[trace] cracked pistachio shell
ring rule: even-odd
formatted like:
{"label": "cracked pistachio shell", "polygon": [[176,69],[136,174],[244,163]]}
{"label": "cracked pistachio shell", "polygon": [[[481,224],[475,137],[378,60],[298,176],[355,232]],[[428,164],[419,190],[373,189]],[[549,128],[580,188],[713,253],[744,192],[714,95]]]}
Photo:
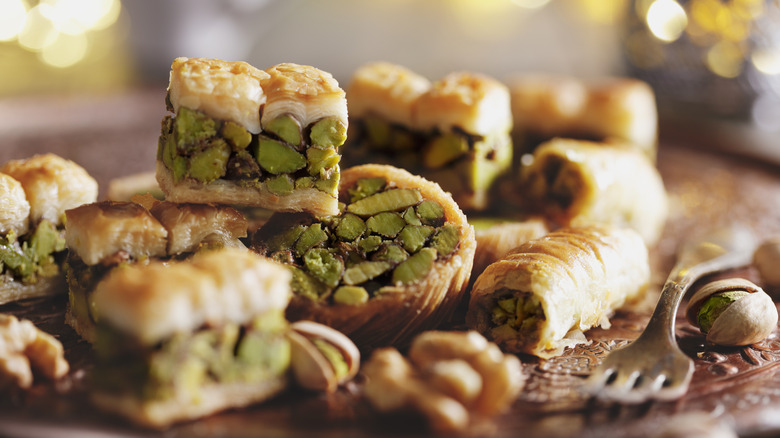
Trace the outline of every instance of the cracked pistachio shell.
{"label": "cracked pistachio shell", "polygon": [[[355,344],[344,334],[328,326],[311,321],[298,321],[291,324],[288,338],[291,343],[291,365],[293,373],[298,384],[305,388],[318,391],[333,392],[340,385],[354,378],[359,370],[360,362],[360,353]],[[338,376],[333,366],[322,351],[315,345],[314,340],[322,340],[337,349],[347,366],[347,373],[342,376]]]}
{"label": "cracked pistachio shell", "polygon": [[770,335],[777,326],[778,318],[777,309],[772,299],[759,287],[750,281],[738,278],[714,281],[702,287],[691,298],[685,315],[690,323],[698,327],[697,316],[699,311],[707,299],[720,292],[733,291],[744,291],[749,293],[734,301],[726,307],[714,322],[706,335],[706,340],[713,344],[728,346],[739,346],[748,345],[762,341]]}

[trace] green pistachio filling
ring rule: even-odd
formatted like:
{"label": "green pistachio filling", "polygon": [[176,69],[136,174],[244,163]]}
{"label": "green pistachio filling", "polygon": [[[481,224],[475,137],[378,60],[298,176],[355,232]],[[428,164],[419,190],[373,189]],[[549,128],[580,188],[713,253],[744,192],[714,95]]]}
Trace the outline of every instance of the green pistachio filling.
{"label": "green pistachio filling", "polygon": [[460,243],[460,232],[457,227],[446,223],[444,208],[437,202],[423,198],[419,189],[407,189],[395,187],[383,178],[364,178],[357,181],[347,192],[341,214],[316,220],[308,214],[277,213],[254,236],[254,249],[288,265],[293,273],[292,288],[296,294],[317,301],[335,304],[358,305],[366,302],[389,287],[416,283],[427,276],[436,261],[446,260],[456,252]]}
{"label": "green pistachio filling", "polygon": [[95,346],[97,361],[92,377],[94,385],[101,391],[120,394],[129,394],[144,401],[185,397],[192,400],[198,400],[202,397],[201,390],[208,384],[255,383],[281,376],[287,371],[290,359],[290,348],[285,336],[287,324],[282,311],[276,311],[255,318],[248,326],[241,327],[232,323],[217,327],[206,327],[192,333],[180,332],[154,345],[142,345],[132,338],[104,324],[98,324]]}
{"label": "green pistachio filling", "polygon": [[0,235],[0,274],[7,275],[25,284],[34,284],[41,278],[54,276],[60,272],[55,256],[65,250],[65,241],[62,230],[57,229],[52,223],[46,220],[42,220],[35,229],[19,237],[14,231],[10,231],[4,235]]}
{"label": "green pistachio filling", "polygon": [[732,303],[749,294],[749,292],[742,290],[735,290],[716,293],[706,299],[700,308],[697,314],[697,321],[701,330],[704,334],[708,333],[712,327],[715,321]]}
{"label": "green pistachio filling", "polygon": [[523,342],[531,344],[539,339],[541,326],[546,317],[540,301],[535,295],[528,293],[521,293],[514,291],[503,290],[496,294],[496,299],[491,310],[491,321],[493,325],[490,332],[492,339],[500,342],[509,340]]}
{"label": "green pistachio filling", "polygon": [[199,111],[181,107],[176,115],[163,118],[158,146],[157,158],[172,172],[175,182],[191,179],[207,184],[216,180],[228,180],[244,186],[255,187],[265,187],[274,194],[281,196],[288,195],[297,189],[314,188],[336,197],[340,172],[339,163],[341,158],[337,151],[346,139],[346,129],[338,119],[325,117],[303,128],[294,116],[285,114],[267,123],[262,133],[255,135],[233,122],[214,119]]}
{"label": "green pistachio filling", "polygon": [[[415,132],[373,114],[369,114],[353,122],[354,130],[355,144],[344,151],[344,160],[348,165],[361,164],[371,161],[393,164],[437,182],[447,191],[451,192],[457,201],[471,197],[483,198],[498,176],[509,170],[512,164],[513,145],[509,133],[498,133],[484,136],[468,133],[457,127],[449,131]],[[467,209],[473,206],[465,205]]]}

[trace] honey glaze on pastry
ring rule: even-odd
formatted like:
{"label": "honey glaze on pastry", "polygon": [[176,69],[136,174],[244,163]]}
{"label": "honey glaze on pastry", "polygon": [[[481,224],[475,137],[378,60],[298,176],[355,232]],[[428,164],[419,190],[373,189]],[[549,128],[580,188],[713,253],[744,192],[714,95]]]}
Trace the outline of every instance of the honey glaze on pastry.
{"label": "honey glaze on pastry", "polygon": [[362,349],[401,344],[421,330],[436,326],[447,318],[464,292],[472,268],[475,246],[473,229],[451,197],[436,184],[397,168],[384,165],[361,165],[343,171],[340,193],[344,207],[341,214],[317,220],[309,215],[277,214],[253,236],[253,249],[286,264],[293,273],[293,297],[287,311],[289,320],[310,319],[330,326],[349,336]]}
{"label": "honey glaze on pastry", "polygon": [[560,355],[566,347],[585,342],[583,332],[597,325],[608,329],[610,315],[623,304],[640,298],[649,283],[650,273],[647,249],[640,236],[634,231],[626,228],[592,226],[561,229],[520,246],[498,261],[488,266],[477,279],[472,290],[466,320],[469,327],[479,331],[498,344],[506,351],[531,354],[544,358]]}
{"label": "honey glaze on pastry", "polygon": [[241,62],[235,63],[203,58],[177,58],[173,63],[168,95],[168,109],[175,115],[164,117],[158,147],[156,176],[162,190],[170,202],[211,202],[265,208],[276,211],[305,211],[320,216],[338,212],[337,194],[340,171],[338,149],[344,142],[348,125],[345,95],[331,75],[313,67],[288,63],[275,66],[263,71]]}

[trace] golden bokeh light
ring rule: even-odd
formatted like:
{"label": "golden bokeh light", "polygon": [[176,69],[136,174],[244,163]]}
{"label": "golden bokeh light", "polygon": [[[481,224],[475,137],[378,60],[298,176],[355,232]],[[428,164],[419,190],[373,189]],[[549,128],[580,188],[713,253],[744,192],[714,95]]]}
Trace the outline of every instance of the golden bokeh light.
{"label": "golden bokeh light", "polygon": [[655,37],[666,42],[671,42],[677,40],[684,31],[688,22],[687,14],[681,5],[673,0],[656,0],[649,6],[646,18],[648,27]]}
{"label": "golden bokeh light", "polygon": [[18,37],[19,44],[26,49],[33,51],[39,51],[56,40],[58,33],[59,33],[52,18],[55,13],[54,8],[48,4],[43,3],[37,5],[30,10],[26,15],[23,28]]}
{"label": "golden bokeh light", "polygon": [[726,78],[734,78],[740,75],[742,71],[743,63],[745,56],[744,52],[739,45],[726,41],[722,41],[712,46],[707,52],[705,61],[708,68],[717,75]]}
{"label": "golden bokeh light", "polygon": [[627,0],[580,0],[577,2],[585,18],[595,23],[604,24],[611,24],[618,23],[625,15],[628,5]]}
{"label": "golden bokeh light", "polygon": [[11,41],[15,39],[23,29],[27,12],[27,5],[21,0],[0,0],[0,42],[5,41]]}
{"label": "golden bokeh light", "polygon": [[751,56],[751,61],[757,70],[765,74],[774,75],[780,74],[780,48],[774,48],[770,49],[760,49],[753,52]]}
{"label": "golden bokeh light", "polygon": [[520,7],[527,9],[537,9],[546,6],[551,0],[511,0],[511,2]]}
{"label": "golden bokeh light", "polygon": [[40,56],[42,61],[51,66],[59,68],[66,68],[76,64],[86,57],[88,46],[88,41],[87,37],[84,33],[72,34],[61,33],[53,43],[42,49]]}
{"label": "golden bokeh light", "polygon": [[38,54],[41,61],[50,66],[61,68],[72,66],[86,57],[89,49],[88,34],[108,28],[116,22],[121,12],[121,0],[41,0],[28,11],[24,0],[0,0],[0,41],[11,41],[16,38],[20,47]]}

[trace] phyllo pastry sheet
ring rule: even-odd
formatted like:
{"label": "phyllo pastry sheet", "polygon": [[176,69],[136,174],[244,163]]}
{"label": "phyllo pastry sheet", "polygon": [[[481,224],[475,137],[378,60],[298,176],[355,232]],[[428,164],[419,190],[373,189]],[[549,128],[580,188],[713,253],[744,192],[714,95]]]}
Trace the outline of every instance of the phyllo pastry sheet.
{"label": "phyllo pastry sheet", "polygon": [[450,195],[442,190],[439,185],[401,169],[386,165],[362,165],[346,169],[342,175],[340,198],[344,205],[340,214],[317,220],[309,215],[277,214],[253,236],[253,249],[287,265],[293,274],[292,287],[294,294],[287,312],[289,320],[310,319],[331,326],[349,336],[362,349],[401,344],[423,329],[435,327],[448,317],[461,297],[468,281],[473,261],[475,246],[473,229]]}
{"label": "phyllo pastry sheet", "polygon": [[197,418],[225,409],[244,406],[264,400],[282,390],[286,386],[290,357],[290,347],[286,337],[288,326],[283,312],[290,298],[289,272],[281,266],[248,251],[231,248],[200,252],[188,260],[169,262],[153,261],[147,264],[126,265],[113,270],[97,286],[93,296],[93,304],[98,316],[95,345],[96,363],[90,377],[95,389],[93,400],[99,408],[120,414],[142,425],[163,428],[175,422]]}
{"label": "phyllo pastry sheet", "polygon": [[205,204],[181,204],[154,200],[145,206],[134,202],[103,201],[84,205],[66,212],[67,221],[65,236],[69,250],[64,266],[66,272],[69,295],[69,304],[66,314],[66,322],[88,341],[94,342],[94,325],[97,318],[92,295],[96,286],[110,271],[118,267],[134,264],[186,258],[203,250],[227,247],[246,249],[240,239],[247,236],[247,221],[239,212],[230,207]]}
{"label": "phyllo pastry sheet", "polygon": [[638,234],[628,228],[590,226],[586,227],[561,229],[520,246],[498,261],[488,266],[477,279],[472,290],[466,319],[468,326],[479,331],[498,344],[506,351],[532,354],[544,359],[561,354],[566,347],[585,342],[584,331],[597,326],[608,328],[611,314],[627,302],[637,300],[645,291],[650,279],[650,271],[647,248]]}
{"label": "phyllo pastry sheet", "polygon": [[260,70],[246,63],[199,58],[177,58],[172,65],[166,106],[174,115],[163,119],[157,154],[157,179],[168,200],[175,202],[209,202],[267,208],[276,211],[306,211],[319,216],[336,213],[340,155],[338,150],[345,140],[348,125],[345,93],[330,74],[314,67],[287,63]]}
{"label": "phyllo pastry sheet", "polygon": [[517,157],[532,150],[539,143],[555,137],[566,137],[600,141],[613,141],[630,144],[654,162],[656,157],[658,130],[658,117],[654,93],[651,87],[645,82],[632,78],[614,77],[588,81],[570,76],[523,75],[514,78],[508,82],[510,87]]}
{"label": "phyllo pastry sheet", "polygon": [[530,160],[525,161],[520,170],[517,194],[530,210],[544,216],[558,226],[576,226],[593,223],[627,226],[637,231],[649,246],[655,244],[660,237],[668,216],[668,200],[662,179],[656,167],[642,154],[633,148],[578,140],[554,139],[538,147]]}
{"label": "phyllo pastry sheet", "polygon": [[353,125],[348,146],[344,150],[345,163],[351,165],[371,162],[386,163],[403,168],[440,184],[444,190],[451,192],[456,202],[465,210],[484,210],[488,205],[488,194],[497,176],[509,170],[512,158],[512,143],[510,133],[512,125],[509,92],[506,86],[487,76],[469,72],[454,72],[432,83],[425,78],[403,67],[388,63],[374,63],[360,67],[353,76],[347,91]]}
{"label": "phyllo pastry sheet", "polygon": [[0,169],[0,304],[23,299],[65,292],[64,277],[60,266],[65,257],[66,242],[64,236],[64,211],[82,204],[94,202],[98,193],[98,184],[84,168],[73,162],[52,154],[44,154],[5,163]]}

